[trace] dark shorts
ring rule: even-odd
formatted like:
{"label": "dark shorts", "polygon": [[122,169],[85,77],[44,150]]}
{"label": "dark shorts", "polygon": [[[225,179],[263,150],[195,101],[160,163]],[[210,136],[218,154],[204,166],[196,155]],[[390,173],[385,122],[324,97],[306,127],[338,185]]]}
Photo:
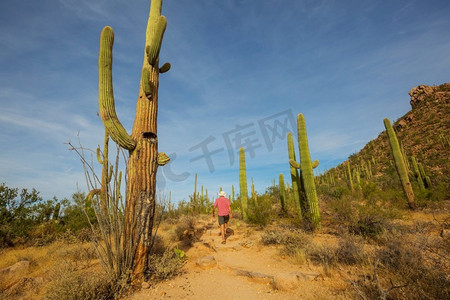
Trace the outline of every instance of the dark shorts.
{"label": "dark shorts", "polygon": [[229,219],[229,215],[225,215],[227,216],[218,216],[218,219],[219,225],[223,225],[224,223],[228,223]]}

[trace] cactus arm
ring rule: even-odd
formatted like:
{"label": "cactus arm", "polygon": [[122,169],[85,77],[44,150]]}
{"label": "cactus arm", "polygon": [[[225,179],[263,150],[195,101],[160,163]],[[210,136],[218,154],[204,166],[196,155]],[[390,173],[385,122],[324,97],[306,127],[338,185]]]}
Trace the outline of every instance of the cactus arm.
{"label": "cactus arm", "polygon": [[292,159],[290,159],[289,162],[290,166],[296,169],[300,169],[301,167],[301,165],[296,161]]}
{"label": "cactus arm", "polygon": [[147,98],[147,99],[151,99],[152,94],[153,90],[151,86],[150,79],[149,81],[150,76],[150,72],[148,68],[144,67],[142,70],[141,78],[141,82],[143,90]]}
{"label": "cactus arm", "polygon": [[169,71],[171,67],[171,64],[170,63],[166,63],[161,67],[159,69],[159,73],[165,73]]}
{"label": "cactus arm", "polygon": [[114,39],[114,33],[112,27],[107,26],[101,31],[99,58],[99,105],[100,115],[108,133],[115,142],[120,146],[128,150],[133,150],[136,146],[136,142],[126,131],[118,119],[115,109],[112,81],[112,50]]}
{"label": "cactus arm", "polygon": [[403,157],[397,137],[389,119],[385,118],[384,123],[389,140],[390,145],[394,159],[395,164],[396,168],[398,174],[405,194],[408,202],[408,204],[411,209],[415,209],[415,202],[414,195],[411,184],[409,180],[407,168],[405,165],[405,161]]}
{"label": "cactus arm", "polygon": [[312,163],[312,168],[314,169],[318,167],[319,165],[319,161],[318,160],[314,160]]}
{"label": "cactus arm", "polygon": [[159,152],[158,155],[158,164],[159,166],[163,166],[170,162],[170,157],[163,152]]}
{"label": "cactus arm", "polygon": [[[147,39],[150,43],[146,45],[146,51],[148,63],[153,66],[156,64],[159,54],[164,33],[167,25],[167,21],[165,17],[161,15],[153,16],[151,10],[150,15],[149,23],[147,29]],[[154,23],[152,27],[152,22]]]}

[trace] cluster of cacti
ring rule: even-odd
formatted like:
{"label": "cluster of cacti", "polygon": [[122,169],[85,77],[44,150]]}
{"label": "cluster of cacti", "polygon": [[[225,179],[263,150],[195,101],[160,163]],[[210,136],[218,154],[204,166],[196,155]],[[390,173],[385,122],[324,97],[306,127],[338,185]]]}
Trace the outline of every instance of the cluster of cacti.
{"label": "cluster of cacti", "polygon": [[148,267],[147,259],[149,255],[156,201],[156,172],[158,166],[166,164],[169,160],[166,154],[158,153],[157,121],[159,74],[169,70],[170,64],[159,67],[159,53],[167,22],[165,17],[161,15],[162,0],[152,0],[147,26],[143,65],[141,75],[139,94],[136,107],[136,116],[131,135],[129,135],[118,119],[115,109],[112,79],[112,50],[114,35],[112,28],[108,26],[103,29],[100,38],[99,64],[99,108],[101,117],[108,134],[118,145],[129,151],[125,217],[125,244],[132,244],[134,253],[132,259],[132,266],[134,278],[141,278]]}
{"label": "cluster of cacti", "polygon": [[386,129],[389,140],[390,145],[394,159],[396,168],[398,174],[405,194],[410,208],[413,209],[415,208],[415,199],[411,183],[408,176],[408,172],[407,167],[405,163],[405,159],[402,153],[397,137],[389,119],[385,118],[384,121],[384,125]]}
{"label": "cluster of cacti", "polygon": [[[200,192],[197,191],[198,177],[197,173],[196,175],[195,173],[194,180],[194,190],[192,196],[190,195],[190,199],[189,203],[186,204],[186,207],[189,213],[194,214],[205,213],[209,213],[211,210],[212,203],[208,197],[208,190],[203,187],[205,186],[201,185]],[[183,207],[185,206],[183,203]]]}
{"label": "cluster of cacti", "polygon": [[347,165],[347,176],[349,183],[350,189],[353,193],[354,190],[354,187],[352,175],[350,165],[350,161],[348,161],[346,165]]}
{"label": "cluster of cacti", "polygon": [[247,181],[246,170],[245,157],[245,153],[244,148],[240,147],[240,170],[239,174],[240,192],[241,206],[242,208],[243,218],[246,219],[248,218],[248,198]]}
{"label": "cluster of cacti", "polygon": [[299,200],[298,211],[299,216],[304,215],[311,223],[314,228],[320,227],[320,214],[318,205],[318,201],[314,179],[313,168],[316,168],[320,163],[316,160],[312,162],[310,157],[305,122],[303,114],[298,114],[297,119],[298,141],[300,157],[300,164],[295,159],[295,153],[292,146],[289,144],[293,144],[292,139],[292,135],[288,135],[288,140],[289,162],[291,169],[292,183],[298,185],[298,196]]}
{"label": "cluster of cacti", "polygon": [[419,162],[417,160],[414,156],[411,157],[412,167],[413,171],[410,171],[410,176],[416,178],[419,187],[419,191],[424,192],[426,189],[431,187],[431,181],[430,177],[426,175],[422,164]]}

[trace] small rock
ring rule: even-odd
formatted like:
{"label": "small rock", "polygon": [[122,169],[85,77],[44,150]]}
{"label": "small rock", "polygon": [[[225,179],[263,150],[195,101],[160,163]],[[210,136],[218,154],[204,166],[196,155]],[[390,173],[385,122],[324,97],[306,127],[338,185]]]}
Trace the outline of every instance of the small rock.
{"label": "small rock", "polygon": [[215,267],[217,265],[217,261],[215,260],[214,256],[207,256],[197,259],[196,264],[196,265],[205,270],[208,269]]}
{"label": "small rock", "polygon": [[28,271],[30,266],[30,261],[20,261],[15,264],[11,266],[0,270],[0,274],[3,275],[11,273],[23,273]]}
{"label": "small rock", "polygon": [[146,289],[150,288],[150,283],[148,282],[143,282],[141,286],[143,288],[141,289]]}

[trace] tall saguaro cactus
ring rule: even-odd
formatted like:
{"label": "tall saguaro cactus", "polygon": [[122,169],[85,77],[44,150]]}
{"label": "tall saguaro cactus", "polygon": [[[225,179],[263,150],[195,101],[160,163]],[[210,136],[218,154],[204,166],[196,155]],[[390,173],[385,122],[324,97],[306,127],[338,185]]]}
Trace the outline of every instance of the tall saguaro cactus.
{"label": "tall saguaro cactus", "polygon": [[400,179],[405,194],[408,202],[408,204],[411,209],[415,209],[415,199],[411,183],[409,179],[407,169],[397,137],[389,119],[385,118],[384,121],[384,125],[386,129],[389,140],[390,145],[394,158],[396,169]]}
{"label": "tall saguaro cactus", "polygon": [[240,170],[239,174],[240,190],[240,196],[242,208],[242,211],[244,219],[247,219],[248,205],[248,192],[247,181],[246,172],[245,157],[245,153],[244,148],[240,147]]}
{"label": "tall saguaro cactus", "polygon": [[127,184],[126,195],[124,246],[129,248],[131,253],[131,260],[130,265],[136,278],[141,278],[146,270],[151,241],[153,222],[155,211],[156,172],[158,165],[165,165],[170,159],[163,153],[158,153],[157,121],[159,74],[170,70],[170,63],[159,68],[159,54],[167,22],[165,17],[161,15],[162,0],[152,0],[147,26],[144,57],[134,123],[131,134],[127,133],[118,118],[115,109],[112,80],[112,50],[114,38],[114,33],[111,27],[107,26],[102,31],[100,39],[99,64],[99,108],[101,117],[108,134],[119,146],[129,151]]}
{"label": "tall saguaro cactus", "polygon": [[318,161],[311,161],[307,137],[305,121],[303,114],[299,113],[297,117],[298,135],[298,140],[300,155],[300,165],[302,186],[305,194],[306,198],[308,204],[310,217],[312,224],[315,228],[320,227],[320,214],[318,204],[318,200],[315,185],[313,172],[313,168],[317,167],[319,163]]}

